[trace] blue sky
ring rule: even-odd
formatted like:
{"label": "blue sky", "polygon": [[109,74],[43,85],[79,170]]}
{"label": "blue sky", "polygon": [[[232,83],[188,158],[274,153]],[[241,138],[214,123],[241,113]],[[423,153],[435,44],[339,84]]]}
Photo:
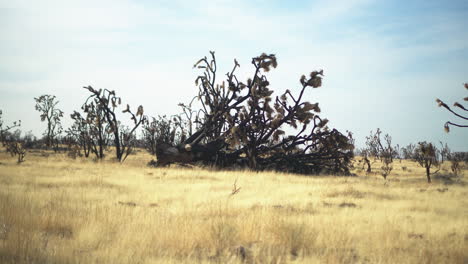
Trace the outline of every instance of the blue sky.
{"label": "blue sky", "polygon": [[286,89],[298,92],[300,76],[314,70],[324,69],[325,77],[322,88],[307,91],[307,100],[320,103],[323,117],[330,119],[330,126],[354,132],[359,147],[370,131],[379,128],[393,136],[394,142],[402,145],[423,140],[447,142],[453,149],[468,151],[468,130],[454,128],[448,135],[442,130],[446,120],[457,120],[437,106],[434,99],[438,97],[451,104],[467,96],[462,84],[468,80],[468,1],[379,1],[369,0],[323,1],[220,1],[132,1],[128,0],[80,1],[10,1],[0,0],[0,106],[7,121],[22,119],[24,131],[32,130],[38,136],[45,127],[34,108],[34,98],[43,94],[54,94],[59,98],[61,107],[66,113],[65,127],[70,125],[69,113],[80,107],[88,94],[81,87],[85,85],[116,90],[131,106],[144,105],[146,114],[153,116],[178,113],[177,103],[189,101],[197,92],[194,82],[198,72],[192,68],[194,62],[212,50],[216,51],[220,76],[229,70],[235,57],[241,65],[239,76],[245,80],[252,71],[250,58],[264,52],[277,54],[279,67],[268,74],[273,89],[279,93]]}

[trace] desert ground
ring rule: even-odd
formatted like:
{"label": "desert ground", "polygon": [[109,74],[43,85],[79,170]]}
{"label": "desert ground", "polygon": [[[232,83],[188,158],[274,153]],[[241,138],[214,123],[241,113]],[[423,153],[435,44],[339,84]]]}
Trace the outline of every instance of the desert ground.
{"label": "desert ground", "polygon": [[340,177],[323,175],[307,176],[275,172],[219,171],[207,168],[185,168],[174,166],[167,168],[153,168],[145,165],[153,158],[143,151],[131,156],[122,164],[109,160],[96,162],[91,159],[71,159],[66,154],[41,151],[27,154],[25,163],[17,165],[16,159],[1,151],[0,156],[0,263],[468,263],[468,204],[467,167],[463,170],[464,177],[449,177],[449,164],[445,163],[431,184],[427,183],[423,168],[410,161],[394,161],[393,170],[386,181],[378,174],[379,163],[372,165],[376,173],[366,174],[356,162],[355,177]]}

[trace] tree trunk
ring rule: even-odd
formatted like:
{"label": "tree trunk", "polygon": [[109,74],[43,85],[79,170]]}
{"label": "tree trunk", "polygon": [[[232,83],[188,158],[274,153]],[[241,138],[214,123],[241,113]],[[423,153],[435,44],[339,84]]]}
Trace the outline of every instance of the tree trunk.
{"label": "tree trunk", "polygon": [[119,162],[121,161],[122,157],[121,147],[119,138],[118,133],[117,131],[115,134],[114,132],[114,137],[115,137],[114,141],[116,150],[116,157]]}
{"label": "tree trunk", "polygon": [[47,129],[46,144],[46,148],[49,149],[52,145],[52,133],[51,129],[52,131],[51,117],[47,116]]}
{"label": "tree trunk", "polygon": [[156,142],[156,150],[157,166],[166,166],[172,163],[178,163],[203,162],[209,164],[216,164],[225,163],[228,158],[220,150],[225,144],[223,140],[216,140],[203,144],[190,144],[182,143],[176,146],[163,142]]}
{"label": "tree trunk", "polygon": [[430,166],[426,166],[426,174],[428,182],[429,183],[431,183],[430,170]]}
{"label": "tree trunk", "polygon": [[367,165],[367,171],[365,172],[370,173],[371,173],[371,165],[369,160],[366,156],[364,159],[364,161]]}
{"label": "tree trunk", "polygon": [[99,154],[98,158],[101,159],[103,159],[104,155],[103,148],[104,148],[103,131],[102,124],[100,119],[97,120],[99,120],[98,127],[98,140],[99,150]]}
{"label": "tree trunk", "polygon": [[189,162],[193,160],[192,151],[188,151],[184,149],[180,146],[173,146],[167,143],[158,143],[156,148],[157,166],[166,166],[172,164],[170,163],[182,162],[186,163]]}
{"label": "tree trunk", "polygon": [[89,157],[90,149],[90,145],[89,147],[88,143],[83,143],[83,148],[85,157],[87,158]]}
{"label": "tree trunk", "polygon": [[256,156],[255,149],[248,149],[246,154],[247,154],[249,164],[249,168],[254,169],[258,168],[257,167],[257,161]]}

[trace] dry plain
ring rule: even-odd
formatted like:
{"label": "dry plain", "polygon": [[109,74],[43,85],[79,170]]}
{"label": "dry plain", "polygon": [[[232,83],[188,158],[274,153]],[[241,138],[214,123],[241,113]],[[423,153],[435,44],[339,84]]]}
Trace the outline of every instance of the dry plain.
{"label": "dry plain", "polygon": [[[393,171],[386,183],[378,173],[367,175],[356,166],[357,177],[305,176],[274,172],[224,171],[196,168],[150,168],[145,165],[152,157],[142,151],[122,164],[110,161],[94,162],[90,159],[72,159],[63,154],[37,152],[28,154],[24,163],[19,165],[4,152],[0,153],[0,263],[468,263],[468,204],[467,167],[463,172],[465,176],[454,179],[435,176],[432,185],[426,182],[423,169],[409,161],[395,162]],[[448,175],[449,164],[444,164],[440,175]]]}

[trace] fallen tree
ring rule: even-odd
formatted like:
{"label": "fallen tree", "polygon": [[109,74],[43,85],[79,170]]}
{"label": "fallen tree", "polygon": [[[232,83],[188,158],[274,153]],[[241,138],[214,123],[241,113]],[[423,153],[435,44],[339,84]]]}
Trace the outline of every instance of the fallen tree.
{"label": "fallen tree", "polygon": [[[252,59],[255,74],[244,83],[238,80],[235,71],[240,66],[236,60],[231,71],[226,74],[226,81],[216,85],[217,66],[214,52],[210,52],[211,58],[204,57],[193,66],[203,70],[203,74],[197,77],[195,82],[198,87],[198,95],[194,98],[200,105],[196,118],[196,131],[177,145],[162,141],[157,142],[156,153],[158,166],[164,166],[174,162],[185,163],[199,162],[207,165],[225,168],[233,166],[248,167],[255,170],[278,170],[304,174],[319,173],[348,174],[354,147],[351,133],[344,135],[337,130],[328,128],[328,120],[319,117],[320,109],[318,103],[310,103],[304,100],[305,92],[310,88],[319,88],[322,83],[323,71],[313,71],[307,78],[304,74],[300,79],[301,90],[295,95],[287,89],[281,96],[272,97],[273,92],[265,75],[271,68],[276,68],[277,62],[275,55],[263,54]],[[289,128],[293,133],[286,136],[285,130]]]}

